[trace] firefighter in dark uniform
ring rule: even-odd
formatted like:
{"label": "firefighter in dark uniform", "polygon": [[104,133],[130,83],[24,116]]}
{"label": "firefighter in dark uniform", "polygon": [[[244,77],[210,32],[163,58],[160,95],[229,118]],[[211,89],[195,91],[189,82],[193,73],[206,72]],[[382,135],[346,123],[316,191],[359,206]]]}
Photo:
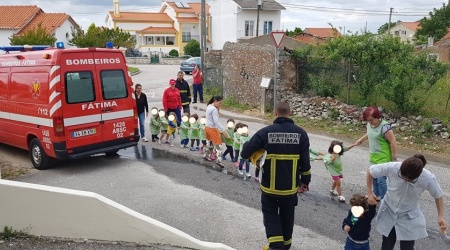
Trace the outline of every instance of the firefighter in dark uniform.
{"label": "firefighter in dark uniform", "polygon": [[271,125],[261,129],[244,145],[240,155],[244,159],[249,159],[253,153],[261,152],[262,147],[267,153],[266,158],[261,170],[262,174],[260,187],[262,192],[261,196],[261,200],[263,216],[263,221],[266,231],[266,236],[270,246],[263,249],[277,249],[275,250],[288,249],[291,247],[294,222],[295,208],[298,202],[297,191],[299,190],[307,191],[311,178],[309,155],[309,139],[307,133],[293,122],[289,117],[291,113],[289,104],[283,101],[279,101],[276,106],[275,114],[277,117]]}
{"label": "firefighter in dark uniform", "polygon": [[[183,77],[185,72],[179,71],[177,75],[176,83],[175,87],[178,89],[179,89],[182,105],[183,109],[183,113],[190,113],[190,107],[189,107],[191,100],[191,93],[189,85],[186,80],[185,81]],[[180,120],[181,122],[181,118],[179,118]]]}

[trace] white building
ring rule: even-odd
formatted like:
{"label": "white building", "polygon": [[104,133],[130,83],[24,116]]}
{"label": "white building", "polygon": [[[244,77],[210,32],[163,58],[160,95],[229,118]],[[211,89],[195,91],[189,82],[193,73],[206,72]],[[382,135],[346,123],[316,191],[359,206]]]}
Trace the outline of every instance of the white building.
{"label": "white building", "polygon": [[[236,42],[241,39],[246,39],[261,35],[267,34],[273,31],[281,30],[281,11],[286,9],[284,7],[274,0],[259,0],[260,4],[259,12],[258,9],[258,0],[220,0],[212,3],[210,7],[211,21],[211,31],[212,49],[222,49],[225,42]],[[259,13],[259,23],[258,20],[258,11]]]}
{"label": "white building", "polygon": [[64,42],[66,47],[72,47],[68,45],[69,40],[72,39],[72,30],[81,29],[77,23],[68,15],[64,13],[46,13],[40,8],[34,5],[30,5],[28,6],[0,6],[0,46],[9,46],[10,42],[9,38],[15,34],[20,35],[25,33],[30,30],[37,28],[39,24],[49,33],[54,35],[58,41]]}
{"label": "white building", "polygon": [[403,22],[399,21],[395,26],[390,28],[390,34],[395,37],[400,37],[401,42],[412,42],[416,32],[419,26],[419,22]]}

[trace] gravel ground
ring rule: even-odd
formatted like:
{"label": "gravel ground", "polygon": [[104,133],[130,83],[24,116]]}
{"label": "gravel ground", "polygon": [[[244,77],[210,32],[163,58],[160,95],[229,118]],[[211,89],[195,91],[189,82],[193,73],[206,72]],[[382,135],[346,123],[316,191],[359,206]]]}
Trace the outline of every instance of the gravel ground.
{"label": "gravel ground", "polygon": [[190,249],[191,248],[184,248],[162,245],[155,245],[143,244],[120,242],[108,242],[85,240],[76,241],[67,239],[62,239],[39,237],[30,237],[26,238],[10,238],[6,240],[0,240],[0,250],[8,249],[33,250],[100,250],[104,249],[113,250],[171,250]]}

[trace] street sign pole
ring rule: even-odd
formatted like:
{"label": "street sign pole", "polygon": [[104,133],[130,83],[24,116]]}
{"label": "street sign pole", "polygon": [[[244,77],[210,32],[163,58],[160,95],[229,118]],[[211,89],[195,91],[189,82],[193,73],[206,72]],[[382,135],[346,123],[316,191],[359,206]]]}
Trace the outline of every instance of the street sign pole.
{"label": "street sign pole", "polygon": [[275,51],[274,55],[275,59],[274,66],[274,88],[273,86],[274,94],[273,93],[274,101],[274,105],[273,107],[275,111],[275,109],[277,101],[277,92],[278,78],[278,74],[279,54],[279,48],[283,39],[285,35],[285,32],[281,31],[273,31],[271,33],[275,46]]}
{"label": "street sign pole", "polygon": [[275,64],[275,68],[274,73],[275,71],[274,80],[274,103],[273,108],[275,112],[275,109],[277,101],[277,93],[278,71],[278,62],[279,58],[278,53],[278,47],[275,47],[275,61],[274,66]]}

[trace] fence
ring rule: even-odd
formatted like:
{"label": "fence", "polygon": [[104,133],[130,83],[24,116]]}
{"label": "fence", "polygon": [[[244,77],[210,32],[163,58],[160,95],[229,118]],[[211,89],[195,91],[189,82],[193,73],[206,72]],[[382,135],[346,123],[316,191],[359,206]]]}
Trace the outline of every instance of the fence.
{"label": "fence", "polygon": [[352,85],[356,83],[357,68],[353,67],[350,63],[334,62],[314,62],[298,59],[296,60],[297,92],[302,93],[307,93],[311,95],[317,95],[327,97],[333,97],[337,96],[344,97],[347,103],[350,103],[350,92]]}

